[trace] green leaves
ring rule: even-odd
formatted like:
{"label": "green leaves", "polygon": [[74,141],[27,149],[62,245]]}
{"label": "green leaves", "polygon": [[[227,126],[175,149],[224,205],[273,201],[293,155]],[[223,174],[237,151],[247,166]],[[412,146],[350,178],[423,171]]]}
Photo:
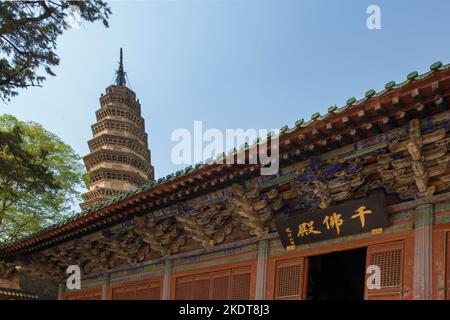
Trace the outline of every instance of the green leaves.
{"label": "green leaves", "polygon": [[61,141],[57,136],[47,131],[39,124],[32,122],[23,122],[10,115],[2,115],[0,119],[0,241],[11,241],[35,231],[50,224],[58,222],[69,214],[71,206],[81,200],[78,190],[82,185],[82,176],[83,166],[79,157],[70,146]]}
{"label": "green leaves", "polygon": [[[111,11],[107,3],[103,1],[0,1],[0,8],[0,63],[0,97],[4,102],[17,95],[17,89],[40,86],[45,79],[45,74],[54,76],[53,67],[59,64],[59,58],[55,53],[57,37],[70,27],[66,20],[70,12],[70,6],[78,6],[80,15],[80,19],[89,22],[102,21],[104,25],[108,27],[108,19]],[[37,72],[45,71],[44,75]]]}

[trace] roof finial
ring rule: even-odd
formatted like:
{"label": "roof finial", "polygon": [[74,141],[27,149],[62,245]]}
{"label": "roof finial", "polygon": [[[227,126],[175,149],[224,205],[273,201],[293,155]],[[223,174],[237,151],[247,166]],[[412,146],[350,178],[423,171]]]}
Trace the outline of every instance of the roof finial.
{"label": "roof finial", "polygon": [[126,84],[126,80],[125,75],[126,77],[126,72],[124,72],[123,63],[123,52],[121,47],[120,50],[120,56],[119,67],[117,71],[116,72],[116,84],[118,85],[125,86]]}

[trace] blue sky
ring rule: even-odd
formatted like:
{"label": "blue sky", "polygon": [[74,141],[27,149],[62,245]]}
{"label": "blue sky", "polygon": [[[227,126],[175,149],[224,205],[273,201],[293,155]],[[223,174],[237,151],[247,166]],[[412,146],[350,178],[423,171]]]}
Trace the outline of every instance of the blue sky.
{"label": "blue sky", "polygon": [[[87,141],[92,137],[90,126],[95,122],[95,112],[99,107],[98,97],[112,81],[117,64],[119,48],[124,47],[125,66],[132,88],[137,94],[141,103],[157,178],[182,168],[171,163],[170,152],[175,143],[170,140],[171,132],[178,128],[193,129],[194,120],[202,120],[204,128],[268,128],[279,128],[286,124],[291,125],[299,118],[309,119],[314,112],[325,113],[329,106],[336,104],[341,107],[349,97],[362,97],[369,88],[380,89],[390,80],[402,81],[410,71],[425,72],[434,61],[450,62],[449,19],[450,1],[372,0],[341,1],[337,0],[321,1],[257,0],[187,1],[115,1],[110,3],[113,11],[109,28],[104,28],[100,23],[83,25],[81,29],[72,29],[59,38],[57,51],[62,62],[55,70],[57,76],[48,78],[43,87],[23,91],[7,105],[0,105],[0,113],[10,113],[22,120],[32,120],[42,124],[69,144],[82,156],[88,153]],[[380,5],[382,30],[370,30],[366,28],[367,7],[372,4]]]}

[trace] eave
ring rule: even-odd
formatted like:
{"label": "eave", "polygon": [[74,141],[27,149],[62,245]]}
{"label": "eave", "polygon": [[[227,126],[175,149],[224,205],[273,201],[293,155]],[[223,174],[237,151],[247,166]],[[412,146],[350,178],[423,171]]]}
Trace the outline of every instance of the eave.
{"label": "eave", "polygon": [[[309,122],[298,120],[292,129],[286,126],[280,129],[279,143],[280,147],[280,167],[339,148],[407,124],[409,118],[422,118],[447,110],[450,93],[450,65],[445,66],[433,64],[430,71],[422,76],[412,72],[404,83],[396,85],[389,82],[384,90],[378,93],[370,89],[364,98],[358,101],[354,98],[349,99],[343,108],[331,107],[325,116],[314,114]],[[235,182],[257,176],[260,165],[198,164],[194,167],[189,167],[174,174],[142,186],[136,189],[118,196],[95,207],[84,211],[60,224],[49,227],[16,243],[8,244],[0,248],[0,257],[4,258],[20,254],[25,254],[46,248],[127,220],[136,215],[140,215],[160,209],[230,185]],[[228,157],[237,157],[232,152]],[[238,152],[245,152],[245,148],[241,148]]]}

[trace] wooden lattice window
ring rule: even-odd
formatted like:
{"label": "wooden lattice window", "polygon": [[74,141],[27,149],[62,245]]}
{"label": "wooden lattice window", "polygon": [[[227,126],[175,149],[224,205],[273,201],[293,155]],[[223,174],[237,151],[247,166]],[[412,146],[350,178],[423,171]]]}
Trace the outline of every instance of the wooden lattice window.
{"label": "wooden lattice window", "polygon": [[304,256],[299,258],[286,260],[277,262],[276,267],[275,290],[275,299],[280,300],[290,300],[303,299],[303,294],[304,290],[306,269],[305,266],[305,260]]}
{"label": "wooden lattice window", "polygon": [[231,295],[230,299],[235,300],[247,300],[250,298],[250,294],[251,276],[250,270],[246,269],[232,271],[231,280],[232,278],[231,287]]}
{"label": "wooden lattice window", "polygon": [[135,300],[136,298],[136,291],[134,287],[130,286],[131,287],[122,287],[114,289],[112,295],[112,300]]}
{"label": "wooden lattice window", "polygon": [[366,269],[371,265],[379,266],[381,273],[381,289],[368,289],[366,284],[366,299],[401,299],[402,295],[403,280],[404,248],[404,242],[401,241],[384,244],[369,246],[367,252]]}
{"label": "wooden lattice window", "polygon": [[148,300],[149,298],[149,287],[146,285],[139,285],[135,287],[135,300]]}
{"label": "wooden lattice window", "polygon": [[401,261],[402,249],[395,250],[375,253],[372,255],[371,264],[379,266],[382,270],[381,275],[381,286],[382,288],[399,286],[401,282]]}
{"label": "wooden lattice window", "polygon": [[193,287],[193,278],[194,277],[190,276],[189,277],[185,277],[178,279],[177,278],[176,289],[176,297],[174,297],[178,300],[188,300],[192,299]]}
{"label": "wooden lattice window", "polygon": [[157,300],[161,299],[161,281],[150,281],[147,282],[123,286],[124,287],[117,287],[112,289],[112,300]]}
{"label": "wooden lattice window", "polygon": [[196,277],[194,281],[194,300],[208,300],[210,295],[210,278],[209,274],[204,276]]}
{"label": "wooden lattice window", "polygon": [[151,282],[141,285],[136,286],[136,300],[160,300],[161,298],[161,285],[160,281],[156,282]]}
{"label": "wooden lattice window", "polygon": [[239,268],[198,274],[185,277],[181,277],[176,280],[176,286],[175,299],[180,300],[189,300],[193,299],[198,300],[206,300],[210,299],[217,300],[226,300],[233,299],[246,300],[250,299],[251,279],[251,270],[248,266],[243,268]]}
{"label": "wooden lattice window", "polygon": [[229,293],[229,287],[230,277],[229,272],[221,272],[223,273],[219,273],[212,276],[212,290],[211,299],[216,300],[224,300],[228,299]]}

